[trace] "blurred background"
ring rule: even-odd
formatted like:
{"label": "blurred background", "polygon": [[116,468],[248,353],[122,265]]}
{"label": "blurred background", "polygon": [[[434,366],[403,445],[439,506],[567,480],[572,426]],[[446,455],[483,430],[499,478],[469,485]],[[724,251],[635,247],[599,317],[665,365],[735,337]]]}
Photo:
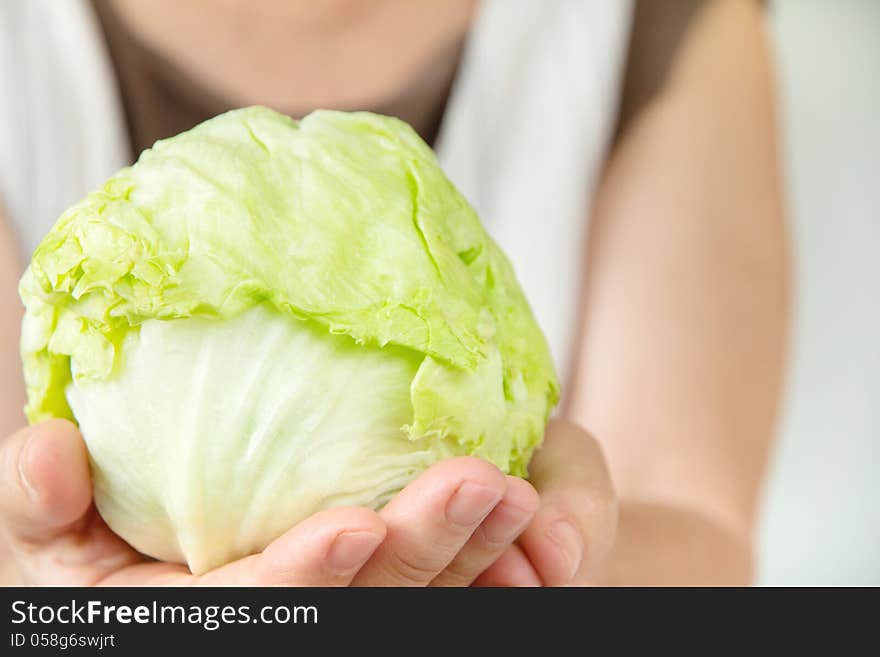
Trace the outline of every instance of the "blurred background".
{"label": "blurred background", "polygon": [[779,73],[790,218],[795,242],[797,295],[788,396],[777,441],[775,460],[766,488],[761,537],[760,583],[771,585],[812,584],[880,584],[880,342],[880,56],[880,2],[873,0],[775,0],[771,5]]}

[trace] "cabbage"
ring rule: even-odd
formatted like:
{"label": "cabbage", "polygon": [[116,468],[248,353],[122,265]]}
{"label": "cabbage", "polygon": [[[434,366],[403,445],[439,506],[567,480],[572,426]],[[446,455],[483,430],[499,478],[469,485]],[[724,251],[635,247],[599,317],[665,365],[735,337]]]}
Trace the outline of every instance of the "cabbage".
{"label": "cabbage", "polygon": [[455,455],[475,455],[522,477],[559,393],[548,347],[506,258],[485,232],[475,213],[442,172],[431,149],[402,121],[367,113],[315,112],[298,122],[261,107],[227,112],[171,139],[162,141],[63,214],[36,250],[19,286],[26,309],[21,343],[31,423],[58,416],[79,422],[91,457],[97,508],[110,527],[139,551],[162,560],[187,563],[196,574],[261,549],[282,532],[315,511],[335,505],[367,505],[377,509],[431,463]]}

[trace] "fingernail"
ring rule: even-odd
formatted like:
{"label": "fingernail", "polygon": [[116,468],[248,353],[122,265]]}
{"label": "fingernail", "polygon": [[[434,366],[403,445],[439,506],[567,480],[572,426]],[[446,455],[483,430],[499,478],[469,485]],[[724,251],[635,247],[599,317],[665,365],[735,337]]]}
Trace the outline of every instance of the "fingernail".
{"label": "fingernail", "polygon": [[481,521],[498,503],[503,495],[494,489],[470,482],[465,482],[458,489],[448,503],[446,509],[446,516],[452,523],[463,526],[471,526]]}
{"label": "fingernail", "polygon": [[551,525],[549,531],[549,537],[559,548],[566,560],[569,566],[569,579],[573,578],[580,566],[583,556],[583,542],[579,533],[570,522],[563,520],[558,520]]}
{"label": "fingernail", "polygon": [[19,477],[22,485],[29,497],[33,500],[37,499],[38,495],[38,491],[31,482],[28,472],[30,461],[30,453],[33,448],[35,431],[31,430],[28,433],[19,455],[18,466]]}
{"label": "fingernail", "polygon": [[[487,540],[494,543],[505,543],[512,542],[523,531],[534,516],[535,512],[504,504],[492,515],[492,521],[482,524],[482,531]],[[499,514],[499,509],[502,512],[496,523],[495,519]]]}
{"label": "fingernail", "polygon": [[382,536],[366,531],[355,531],[351,532],[343,532],[335,539],[328,552],[327,559],[329,566],[338,571],[348,571],[366,562],[382,540]]}

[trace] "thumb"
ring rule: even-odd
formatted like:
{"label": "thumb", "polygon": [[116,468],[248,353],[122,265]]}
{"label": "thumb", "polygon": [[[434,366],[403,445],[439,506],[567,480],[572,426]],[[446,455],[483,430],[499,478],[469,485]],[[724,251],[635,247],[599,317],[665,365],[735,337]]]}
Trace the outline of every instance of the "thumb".
{"label": "thumb", "polygon": [[65,420],[51,420],[22,429],[0,443],[0,525],[13,541],[39,543],[50,540],[84,516],[91,503],[92,495],[87,450],[81,435],[73,423]]}

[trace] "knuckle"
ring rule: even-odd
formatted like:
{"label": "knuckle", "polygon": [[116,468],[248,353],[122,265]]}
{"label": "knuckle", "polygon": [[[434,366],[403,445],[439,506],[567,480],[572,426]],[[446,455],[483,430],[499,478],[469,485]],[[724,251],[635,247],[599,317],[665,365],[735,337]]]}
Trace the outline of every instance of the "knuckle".
{"label": "knuckle", "polygon": [[509,536],[502,537],[496,536],[491,536],[484,526],[480,525],[474,533],[473,538],[475,539],[470,547],[476,551],[484,555],[490,555],[499,554],[511,544],[513,539]]}
{"label": "knuckle", "polygon": [[476,577],[479,573],[469,564],[459,562],[459,560],[453,560],[436,579],[435,583],[442,586],[462,586],[470,584]]}
{"label": "knuckle", "polygon": [[475,531],[471,539],[462,550],[445,568],[438,578],[444,586],[457,585],[468,585],[475,580],[477,576],[497,559],[511,545],[511,540],[504,540],[494,539],[489,536],[484,527],[480,526]]}
{"label": "knuckle", "polygon": [[567,490],[563,495],[555,496],[547,502],[546,506],[551,508],[546,517],[555,517],[568,519],[578,530],[584,541],[585,558],[599,558],[610,550],[616,537],[618,517],[618,504],[615,495],[598,492],[592,487],[581,486]]}
{"label": "knuckle", "polygon": [[504,475],[498,467],[486,460],[475,456],[456,456],[440,462],[432,467],[437,471],[449,472],[454,473],[456,479],[463,480],[473,479],[486,482],[502,483]]}
{"label": "knuckle", "polygon": [[399,581],[404,584],[425,584],[433,580],[442,569],[445,564],[438,563],[438,560],[434,557],[409,554],[404,551],[390,551],[383,563],[383,569],[391,579]]}

